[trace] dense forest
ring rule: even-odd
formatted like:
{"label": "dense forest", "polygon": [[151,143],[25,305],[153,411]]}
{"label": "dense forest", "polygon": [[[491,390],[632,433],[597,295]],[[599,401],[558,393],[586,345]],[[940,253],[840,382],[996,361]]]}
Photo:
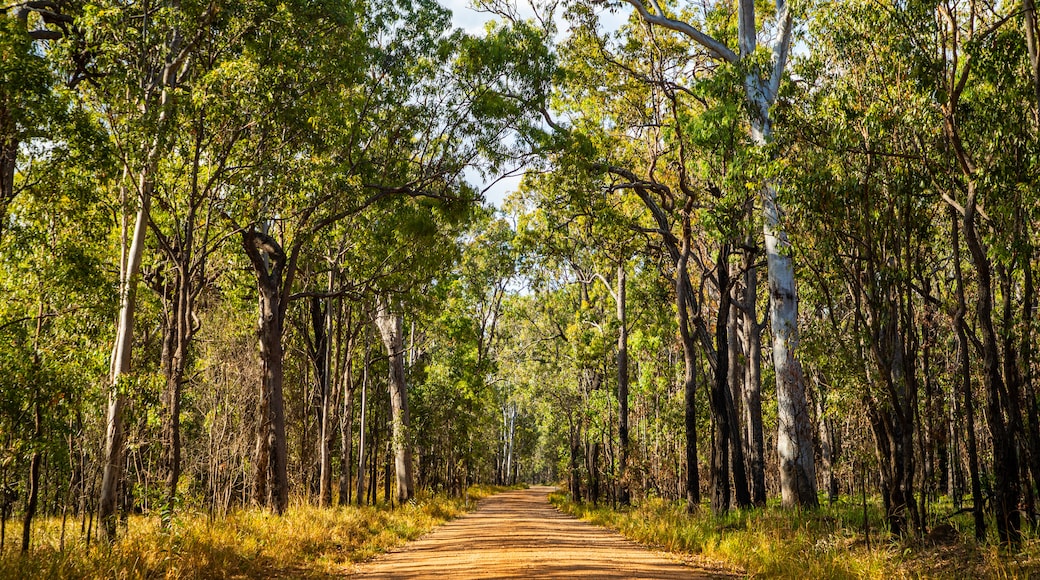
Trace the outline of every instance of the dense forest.
{"label": "dense forest", "polygon": [[[32,552],[43,524],[60,520],[61,547],[118,541],[134,517],[154,517],[164,528],[189,513],[217,519],[258,506],[280,516],[295,505],[408,504],[424,494],[462,495],[473,484],[555,483],[575,500],[621,507],[660,497],[693,512],[774,509],[808,513],[839,501],[878,505],[888,537],[913,541],[965,514],[960,531],[980,544],[1016,548],[1035,537],[1040,511],[1039,313],[1040,231],[1040,32],[1034,0],[707,0],[696,2],[575,0],[519,7],[508,1],[475,0],[490,21],[480,33],[452,27],[451,12],[433,0],[126,0],[11,0],[0,17],[0,550]],[[499,208],[487,200],[487,187],[507,175],[523,177]]]}

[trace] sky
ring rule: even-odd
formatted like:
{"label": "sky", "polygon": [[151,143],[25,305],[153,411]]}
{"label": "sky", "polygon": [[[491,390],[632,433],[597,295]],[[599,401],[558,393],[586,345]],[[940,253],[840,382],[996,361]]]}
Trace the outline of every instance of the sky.
{"label": "sky", "polygon": [[[482,34],[485,24],[493,18],[488,13],[475,10],[471,7],[471,0],[438,0],[441,4],[451,10],[453,14],[453,23],[455,27],[464,29],[468,33],[476,35]],[[502,178],[497,181],[491,179],[491,183],[487,183],[474,171],[466,173],[466,178],[472,184],[482,189],[487,188],[485,195],[486,199],[500,209],[504,199],[518,187],[521,177],[518,175]],[[616,13],[605,13],[601,15],[601,25],[608,30],[616,30],[628,16],[627,11],[620,11]],[[524,0],[515,0],[521,14],[527,16],[533,16],[533,12]],[[560,31],[564,31],[566,27],[561,21]]]}
{"label": "sky", "polygon": [[[441,4],[450,9],[453,14],[453,23],[455,27],[464,29],[468,34],[481,35],[485,24],[492,19],[491,15],[472,9],[470,0],[439,0]],[[496,207],[501,209],[504,199],[518,187],[521,175],[506,177],[492,183],[486,183],[476,171],[467,171],[466,178],[471,183],[481,189],[487,188],[485,195],[486,199]]]}

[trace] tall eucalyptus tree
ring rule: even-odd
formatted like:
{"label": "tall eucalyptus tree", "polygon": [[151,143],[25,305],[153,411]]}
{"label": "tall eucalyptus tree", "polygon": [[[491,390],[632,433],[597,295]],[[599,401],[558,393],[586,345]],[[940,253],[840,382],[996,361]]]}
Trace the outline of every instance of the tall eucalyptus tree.
{"label": "tall eucalyptus tree", "polygon": [[[813,506],[817,504],[812,434],[806,399],[804,375],[796,355],[798,326],[797,291],[791,245],[784,228],[777,180],[765,177],[760,186],[770,302],[770,316],[772,336],[772,356],[776,379],[779,419],[777,445],[780,467],[782,500],[785,506]],[[734,68],[743,76],[743,89],[753,141],[769,158],[774,135],[772,108],[779,93],[792,42],[793,16],[787,0],[777,0],[774,15],[775,37],[770,44],[771,54],[767,61],[757,53],[759,33],[755,0],[737,0],[737,51],[705,31],[702,25],[670,15],[663,5],[653,0],[649,7],[641,0],[627,0],[647,23],[681,33],[704,49],[710,57]]]}

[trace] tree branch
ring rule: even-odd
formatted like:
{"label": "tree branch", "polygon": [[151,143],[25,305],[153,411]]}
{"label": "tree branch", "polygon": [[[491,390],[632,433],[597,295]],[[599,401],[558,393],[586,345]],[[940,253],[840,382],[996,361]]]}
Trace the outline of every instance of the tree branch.
{"label": "tree branch", "polygon": [[739,63],[740,57],[725,45],[719,41],[687,23],[669,18],[662,14],[651,14],[641,0],[624,0],[636,9],[645,21],[679,32],[688,36],[704,47],[716,58],[735,64]]}

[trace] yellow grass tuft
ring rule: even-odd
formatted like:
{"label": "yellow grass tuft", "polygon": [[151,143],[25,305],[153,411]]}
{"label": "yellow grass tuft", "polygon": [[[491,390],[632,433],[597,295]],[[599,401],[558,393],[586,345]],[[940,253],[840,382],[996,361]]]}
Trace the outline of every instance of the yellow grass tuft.
{"label": "yellow grass tuft", "polygon": [[326,578],[342,576],[357,563],[417,537],[475,507],[477,501],[501,489],[489,487],[473,487],[464,499],[425,495],[403,507],[359,506],[320,508],[296,501],[281,518],[259,509],[247,509],[231,513],[225,518],[211,519],[204,513],[179,513],[168,531],[161,528],[158,517],[132,516],[118,541],[110,545],[94,542],[87,547],[79,533],[78,521],[67,526],[65,550],[59,550],[61,519],[41,519],[34,528],[33,549],[26,557],[17,553],[19,527],[9,522],[6,547],[0,558],[0,579],[52,578],[61,579],[98,578],[122,580],[241,578]]}
{"label": "yellow grass tuft", "polygon": [[736,510],[723,517],[715,517],[704,507],[693,514],[687,514],[684,505],[651,498],[632,508],[614,509],[570,502],[564,494],[554,494],[549,498],[561,510],[596,524],[611,528],[638,542],[679,555],[697,566],[740,577],[787,578],[802,580],[808,578],[1025,578],[1040,577],[1040,541],[1030,538],[1015,555],[993,546],[979,546],[963,535],[953,544],[933,546],[923,542],[908,542],[882,537],[876,521],[871,534],[872,542],[868,547],[853,509],[841,506],[823,507],[813,512],[784,510],[774,507],[744,511]]}

